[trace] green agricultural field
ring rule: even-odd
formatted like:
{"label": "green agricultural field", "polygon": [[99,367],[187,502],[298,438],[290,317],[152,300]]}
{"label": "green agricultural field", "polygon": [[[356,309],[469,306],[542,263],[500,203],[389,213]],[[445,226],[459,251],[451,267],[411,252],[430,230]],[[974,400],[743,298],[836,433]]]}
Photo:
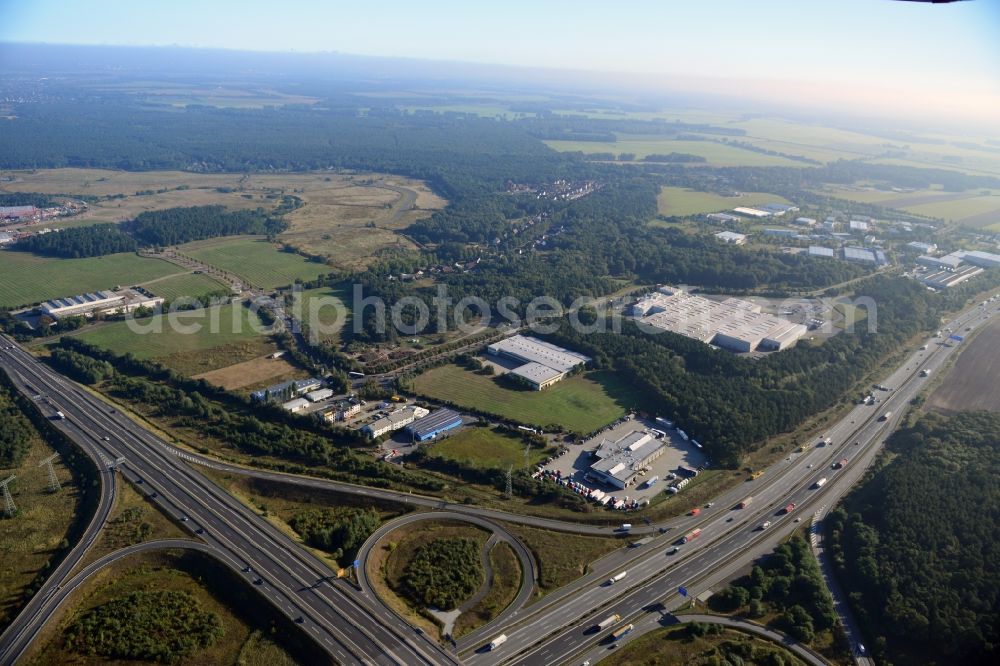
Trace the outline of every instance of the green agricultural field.
{"label": "green agricultural field", "polygon": [[587,153],[611,152],[615,154],[624,153],[633,153],[639,159],[651,154],[686,153],[705,157],[710,165],[719,166],[802,166],[800,162],[747,150],[713,141],[690,141],[667,139],[660,135],[631,135],[621,134],[616,142],[564,141],[544,141],[548,146],[561,152],[580,151]]}
{"label": "green agricultural field", "polygon": [[330,272],[330,268],[324,264],[309,261],[299,255],[280,251],[277,245],[260,238],[237,237],[199,241],[180,246],[179,251],[206,263],[250,280],[254,285],[266,288],[273,288],[290,285],[297,279],[310,280]]}
{"label": "green agricultural field", "polygon": [[985,196],[975,196],[956,200],[924,203],[906,207],[903,209],[917,214],[943,218],[952,221],[963,222],[979,219],[992,223],[1000,221],[1000,193],[994,191],[990,194]]}
{"label": "green agricultural field", "polygon": [[465,407],[479,410],[521,423],[540,425],[557,424],[567,429],[585,433],[592,432],[624,415],[628,409],[641,403],[642,396],[612,373],[604,371],[571,377],[541,391],[520,390],[507,388],[502,377],[479,375],[450,364],[432,369],[416,378],[413,387],[417,393]]}
{"label": "green agricultural field", "polygon": [[[130,353],[141,359],[160,359],[174,355],[209,351],[221,347],[262,339],[262,325],[248,309],[239,305],[228,304],[211,308],[157,316],[146,319],[108,323],[77,334],[80,339],[95,345],[112,350],[119,354]],[[150,332],[138,333],[133,331],[130,325]],[[171,320],[175,320],[179,326],[171,326]]]}
{"label": "green agricultural field", "polygon": [[668,216],[684,216],[728,210],[736,207],[745,206],[749,207],[770,203],[791,203],[782,197],[768,193],[752,192],[743,193],[738,197],[726,197],[715,193],[698,191],[677,187],[663,187],[657,199],[659,213]]}
{"label": "green agricultural field", "polygon": [[208,294],[220,292],[230,293],[229,287],[203,274],[182,274],[157,280],[145,286],[154,295],[173,301],[182,297],[198,298]]}
{"label": "green agricultural field", "polygon": [[183,269],[159,259],[143,258],[131,253],[114,254],[101,257],[74,259],[49,258],[23,252],[0,250],[0,307],[13,307],[31,304],[57,297],[70,296],[101,289],[111,289],[119,285],[136,285],[169,275],[181,273]]}
{"label": "green agricultural field", "polygon": [[[520,437],[512,434],[498,432],[487,427],[476,427],[462,431],[431,444],[428,455],[473,465],[478,468],[489,467],[507,469],[509,465],[523,466],[525,462],[524,454],[525,444]],[[541,449],[531,448],[528,463],[535,466],[546,457]]]}

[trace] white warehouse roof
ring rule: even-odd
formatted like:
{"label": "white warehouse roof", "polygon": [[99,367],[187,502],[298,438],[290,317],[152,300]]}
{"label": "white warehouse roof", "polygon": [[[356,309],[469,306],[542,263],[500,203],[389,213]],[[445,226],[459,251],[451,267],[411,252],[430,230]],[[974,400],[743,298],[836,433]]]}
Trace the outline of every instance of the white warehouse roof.
{"label": "white warehouse roof", "polygon": [[557,346],[532,337],[515,335],[488,346],[489,352],[495,354],[502,353],[526,363],[537,363],[564,373],[591,360],[589,357]]}

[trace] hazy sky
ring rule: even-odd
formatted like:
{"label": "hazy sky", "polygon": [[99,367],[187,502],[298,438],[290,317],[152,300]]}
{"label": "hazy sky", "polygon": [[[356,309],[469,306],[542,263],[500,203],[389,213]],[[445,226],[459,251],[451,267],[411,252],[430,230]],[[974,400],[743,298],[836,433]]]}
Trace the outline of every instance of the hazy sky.
{"label": "hazy sky", "polygon": [[885,0],[576,0],[506,0],[497,3],[472,0],[271,0],[0,0],[0,41],[148,45],[175,45],[257,50],[327,51],[657,75],[667,77],[720,78],[732,81],[700,85],[780,91],[784,96],[798,94],[820,101],[850,92],[860,101],[891,102],[965,114],[1000,111],[1000,0],[978,0],[941,5]]}

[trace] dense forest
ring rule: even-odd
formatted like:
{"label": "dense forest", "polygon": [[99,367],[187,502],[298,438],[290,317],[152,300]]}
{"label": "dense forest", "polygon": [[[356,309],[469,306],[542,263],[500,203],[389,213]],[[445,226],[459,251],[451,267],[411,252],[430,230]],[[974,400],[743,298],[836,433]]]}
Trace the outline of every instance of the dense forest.
{"label": "dense forest", "polygon": [[1000,544],[997,540],[997,518],[1000,514],[1000,413],[960,413],[950,418],[928,414],[911,427],[899,431],[887,441],[888,456],[879,470],[830,514],[828,521],[834,562],[861,623],[872,640],[867,643],[879,662],[985,665],[998,663],[1000,639]]}
{"label": "dense forest", "polygon": [[35,234],[20,240],[11,247],[15,250],[35,253],[46,256],[65,258],[74,258],[91,257],[123,252],[133,252],[137,247],[137,243],[132,237],[122,232],[116,224],[98,224],[89,226],[68,228],[60,231],[43,234]]}
{"label": "dense forest", "polygon": [[123,225],[124,230],[129,233],[142,245],[151,246],[174,245],[201,239],[243,234],[276,234],[284,230],[287,226],[281,219],[268,216],[262,209],[229,211],[222,205],[209,205],[205,206],[181,207],[140,213],[135,219]]}
{"label": "dense forest", "polygon": [[166,664],[173,664],[214,643],[224,635],[224,628],[219,617],[213,612],[203,609],[197,599],[186,591],[168,590],[142,590],[112,599],[86,611],[73,621],[65,634],[66,648],[79,654],[117,660],[138,660]]}
{"label": "dense forest", "polygon": [[410,597],[420,605],[447,611],[456,608],[476,591],[486,578],[480,557],[481,547],[475,540],[467,538],[437,538],[420,547],[406,566],[403,583]]}
{"label": "dense forest", "polygon": [[178,244],[201,239],[240,234],[278,234],[287,227],[279,217],[268,216],[262,209],[231,211],[220,205],[181,207],[140,213],[135,219],[121,225],[105,224],[68,228],[57,232],[31,235],[14,244],[13,249],[48,256],[67,258],[91,257],[136,250],[140,246],[158,246]]}
{"label": "dense forest", "polygon": [[26,418],[17,404],[15,396],[7,386],[0,384],[0,469],[7,469],[19,467],[24,461],[29,449],[31,438],[34,432],[30,422]]}
{"label": "dense forest", "polygon": [[709,604],[715,610],[729,613],[745,609],[750,618],[759,618],[772,611],[779,614],[772,622],[799,641],[810,642],[818,632],[833,628],[837,620],[831,596],[807,541],[799,536],[793,536],[789,541],[783,543],[753,566],[750,574],[741,578],[711,597]]}
{"label": "dense forest", "polygon": [[357,509],[345,508],[334,510],[317,508],[301,510],[292,516],[288,524],[311,546],[326,551],[339,561],[346,562],[353,560],[357,550],[381,524],[378,513],[372,509]]}
{"label": "dense forest", "polygon": [[0,206],[24,206],[47,207],[53,205],[53,198],[49,195],[39,193],[21,192],[0,192]]}

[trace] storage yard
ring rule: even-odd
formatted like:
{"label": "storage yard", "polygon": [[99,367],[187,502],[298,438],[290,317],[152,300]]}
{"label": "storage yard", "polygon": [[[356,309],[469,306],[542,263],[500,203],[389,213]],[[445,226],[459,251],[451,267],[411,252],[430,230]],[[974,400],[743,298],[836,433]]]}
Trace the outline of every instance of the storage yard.
{"label": "storage yard", "polygon": [[658,421],[629,416],[604,429],[581,445],[569,447],[566,453],[556,457],[540,468],[536,475],[554,482],[566,483],[574,490],[600,504],[623,510],[636,509],[659,493],[664,493],[671,484],[684,484],[683,479],[696,475],[698,469],[705,466],[706,459],[701,449],[687,435]]}

